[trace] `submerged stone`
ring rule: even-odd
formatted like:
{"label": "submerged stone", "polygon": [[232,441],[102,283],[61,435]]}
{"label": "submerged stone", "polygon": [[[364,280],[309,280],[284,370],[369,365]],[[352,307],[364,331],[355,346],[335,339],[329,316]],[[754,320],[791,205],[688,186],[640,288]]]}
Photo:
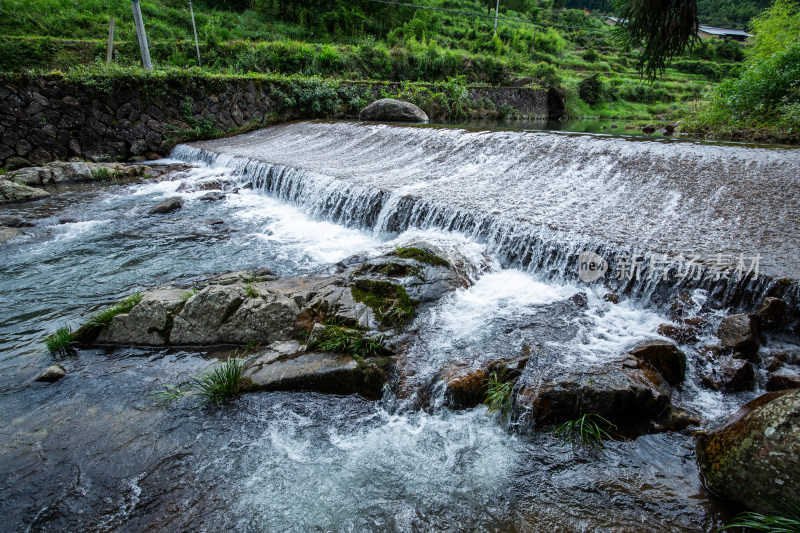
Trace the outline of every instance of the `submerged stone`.
{"label": "submerged stone", "polygon": [[47,368],[37,377],[35,381],[42,382],[46,382],[51,383],[59,380],[64,377],[67,373],[65,369],[61,365],[55,364],[57,365],[52,365]]}

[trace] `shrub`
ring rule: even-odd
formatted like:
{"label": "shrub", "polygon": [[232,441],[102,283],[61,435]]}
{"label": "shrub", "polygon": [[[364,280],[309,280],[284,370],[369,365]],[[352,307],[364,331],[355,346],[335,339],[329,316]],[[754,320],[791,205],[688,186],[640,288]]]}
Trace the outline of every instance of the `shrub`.
{"label": "shrub", "polygon": [[603,100],[605,96],[605,87],[603,81],[599,79],[599,74],[596,73],[581,80],[578,85],[578,92],[579,96],[582,100],[590,105],[593,105]]}
{"label": "shrub", "polygon": [[550,85],[557,86],[561,85],[563,80],[560,71],[554,66],[542,61],[533,66],[531,72],[532,76]]}

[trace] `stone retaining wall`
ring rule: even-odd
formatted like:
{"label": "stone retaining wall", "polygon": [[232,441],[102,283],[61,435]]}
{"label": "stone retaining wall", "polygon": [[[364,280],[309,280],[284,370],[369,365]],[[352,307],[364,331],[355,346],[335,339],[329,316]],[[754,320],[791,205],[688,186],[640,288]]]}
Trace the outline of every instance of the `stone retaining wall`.
{"label": "stone retaining wall", "polygon": [[[308,118],[352,117],[358,115],[359,105],[376,92],[396,92],[400,85],[381,83],[369,84],[283,78],[272,79],[239,77],[218,78],[187,75],[183,77],[115,78],[68,78],[60,76],[30,77],[21,76],[0,78],[0,166],[11,168],[43,164],[72,157],[99,161],[124,160],[132,156],[165,155],[176,142],[239,132],[284,120]],[[509,88],[471,88],[471,97],[514,107],[520,116],[560,116],[563,112],[563,99],[554,89]]]}

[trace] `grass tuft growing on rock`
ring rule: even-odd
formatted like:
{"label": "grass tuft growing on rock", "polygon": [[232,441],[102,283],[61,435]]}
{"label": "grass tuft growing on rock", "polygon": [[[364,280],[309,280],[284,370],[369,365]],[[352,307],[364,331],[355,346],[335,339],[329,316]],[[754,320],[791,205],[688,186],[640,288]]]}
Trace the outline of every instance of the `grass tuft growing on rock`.
{"label": "grass tuft growing on rock", "polygon": [[484,402],[488,407],[488,413],[498,412],[504,422],[510,414],[512,405],[512,393],[514,382],[508,381],[504,381],[498,376],[497,372],[492,372],[487,382],[487,389]]}
{"label": "grass tuft growing on rock", "polygon": [[377,356],[383,351],[383,343],[381,339],[377,339],[365,337],[362,332],[354,329],[338,326],[328,325],[311,347],[323,351],[348,355],[356,359],[360,359]]}
{"label": "grass tuft growing on rock", "polygon": [[553,432],[555,436],[572,445],[581,444],[590,447],[604,447],[604,441],[612,438],[606,429],[615,428],[617,427],[602,416],[592,413],[588,413],[575,420],[571,420],[564,423],[557,427]]}
{"label": "grass tuft growing on rock", "polygon": [[252,282],[250,282],[245,285],[244,289],[248,297],[253,298],[257,298],[259,295],[258,291],[255,289]]}
{"label": "grass tuft growing on rock", "polygon": [[176,386],[166,384],[157,392],[153,396],[158,399],[169,401],[173,401],[189,396],[194,396],[200,399],[200,404],[220,404],[238,395],[242,378],[244,363],[243,359],[229,358],[226,362],[219,364],[197,376],[192,377],[191,379]]}
{"label": "grass tuft growing on rock", "polygon": [[93,315],[89,322],[90,325],[101,326],[107,326],[115,316],[129,312],[134,306],[141,302],[143,296],[139,293],[134,293],[113,306],[107,308]]}
{"label": "grass tuft growing on rock", "polygon": [[404,324],[415,314],[415,303],[411,300],[406,291],[402,286],[388,282],[363,279],[355,280],[351,290],[353,297],[356,301],[364,303],[372,309],[379,321],[386,326],[398,326]]}
{"label": "grass tuft growing on rock", "polygon": [[53,333],[47,336],[44,341],[47,348],[51,355],[58,356],[64,356],[76,353],[73,344],[75,343],[71,327],[66,325],[59,328]]}
{"label": "grass tuft growing on rock", "polygon": [[733,523],[732,523],[715,531],[721,531],[736,528],[741,528],[768,533],[800,533],[800,507],[796,506],[784,506],[787,507],[783,515],[764,515],[760,513],[752,512],[747,512],[741,513],[735,518]]}
{"label": "grass tuft growing on rock", "polygon": [[440,266],[449,267],[450,263],[446,260],[432,253],[420,248],[410,247],[397,247],[395,253],[398,257],[416,260],[434,266]]}

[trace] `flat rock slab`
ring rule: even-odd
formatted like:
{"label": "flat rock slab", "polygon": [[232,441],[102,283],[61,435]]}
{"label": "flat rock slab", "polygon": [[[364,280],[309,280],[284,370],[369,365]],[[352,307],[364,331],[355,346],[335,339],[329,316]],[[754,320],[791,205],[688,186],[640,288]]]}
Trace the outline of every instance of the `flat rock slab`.
{"label": "flat rock slab", "polygon": [[243,377],[251,379],[253,389],[272,391],[279,390],[297,391],[302,390],[345,395],[352,394],[361,394],[369,398],[378,398],[384,385],[388,379],[387,369],[392,363],[391,358],[374,358],[358,360],[351,357],[327,353],[308,353],[292,359],[273,362],[275,357],[271,354],[257,358],[249,363]]}
{"label": "flat rock slab", "polygon": [[0,204],[4,203],[19,202],[35,200],[49,197],[50,193],[44,190],[17,183],[11,181],[6,179],[0,179]]}

